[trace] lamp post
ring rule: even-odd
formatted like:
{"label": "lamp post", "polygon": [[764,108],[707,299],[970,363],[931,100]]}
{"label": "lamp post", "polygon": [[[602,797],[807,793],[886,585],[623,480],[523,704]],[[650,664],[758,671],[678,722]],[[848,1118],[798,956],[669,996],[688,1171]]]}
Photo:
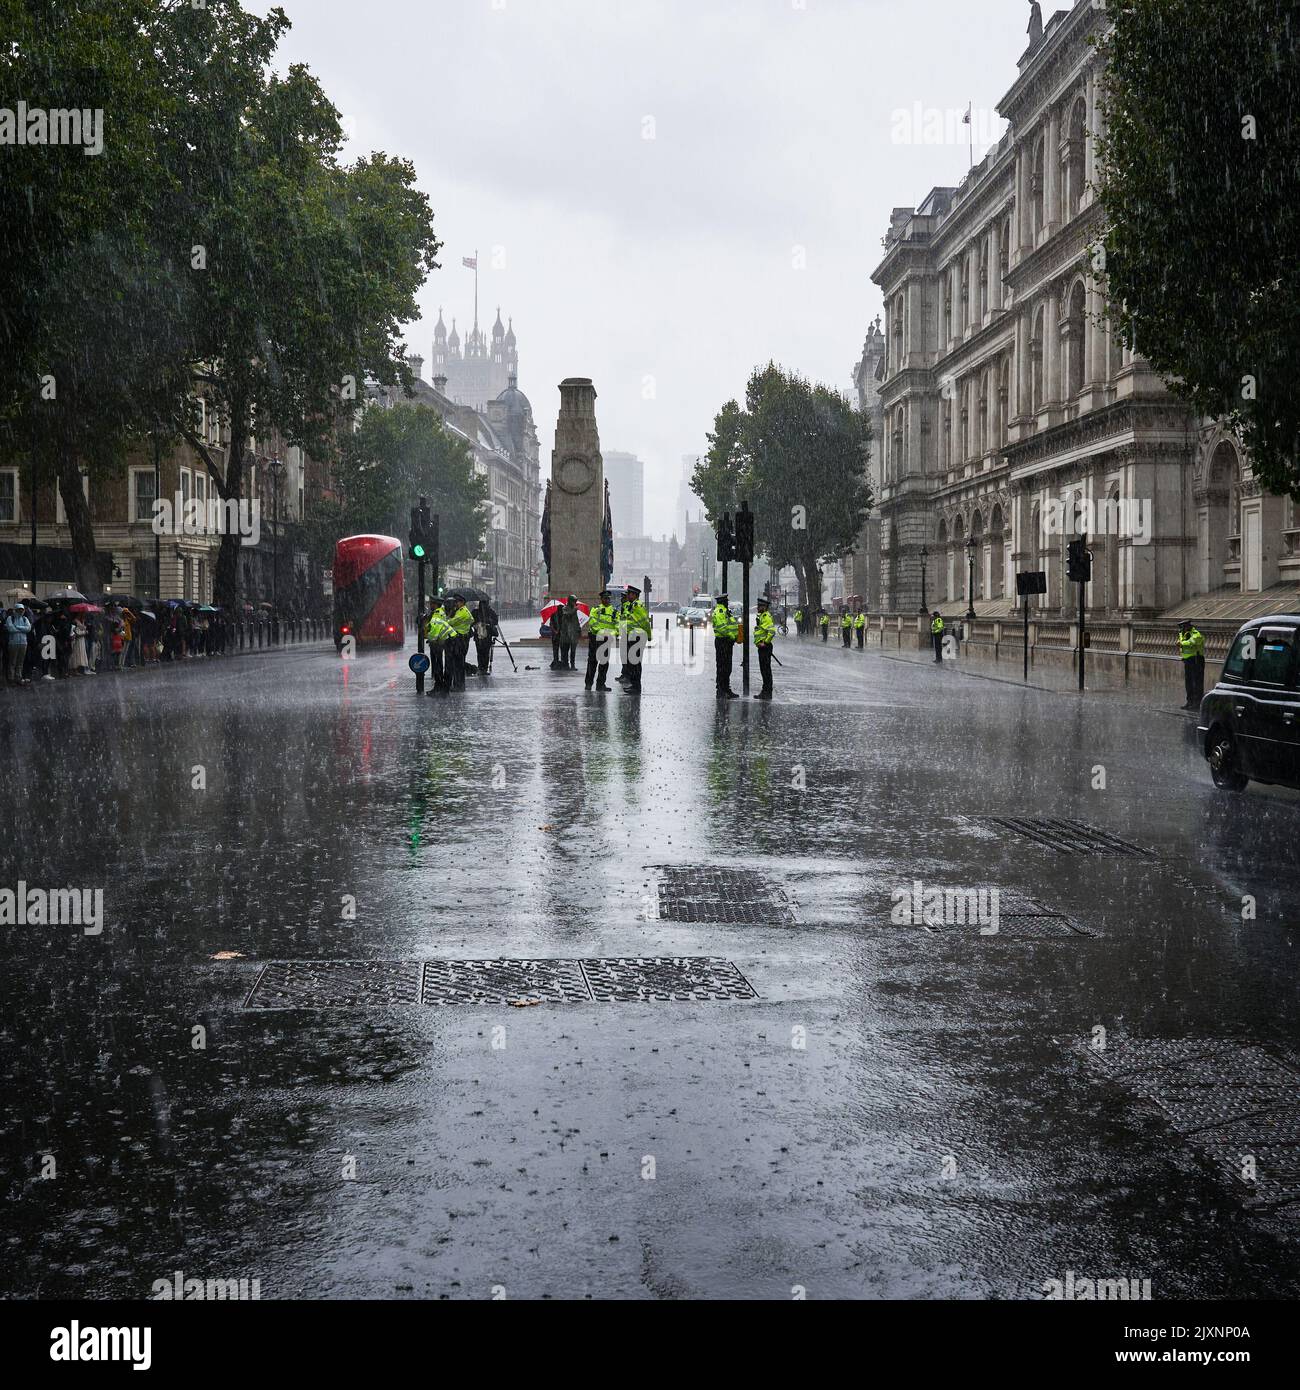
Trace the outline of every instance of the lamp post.
{"label": "lamp post", "polygon": [[968,558],[968,609],[965,616],[967,620],[975,620],[977,616],[973,604],[974,580],[974,571],[976,551],[975,537],[971,536],[967,540],[966,547]]}
{"label": "lamp post", "polygon": [[280,620],[278,602],[279,504],[280,480],[284,467],[283,461],[277,453],[272,455],[268,462],[273,481],[273,526],[274,530],[272,576],[272,644],[279,643]]}
{"label": "lamp post", "polygon": [[928,547],[923,544],[920,552],[921,566],[921,600],[920,611],[923,615],[928,613],[927,588],[927,563],[929,556]]}

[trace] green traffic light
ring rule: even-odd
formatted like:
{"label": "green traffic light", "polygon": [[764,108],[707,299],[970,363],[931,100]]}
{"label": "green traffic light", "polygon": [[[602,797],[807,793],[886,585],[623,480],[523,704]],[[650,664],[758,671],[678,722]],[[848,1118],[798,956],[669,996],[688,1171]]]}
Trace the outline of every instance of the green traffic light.
{"label": "green traffic light", "polygon": [[417,559],[424,559],[426,554],[425,547],[421,544],[415,544],[412,548],[412,554]]}

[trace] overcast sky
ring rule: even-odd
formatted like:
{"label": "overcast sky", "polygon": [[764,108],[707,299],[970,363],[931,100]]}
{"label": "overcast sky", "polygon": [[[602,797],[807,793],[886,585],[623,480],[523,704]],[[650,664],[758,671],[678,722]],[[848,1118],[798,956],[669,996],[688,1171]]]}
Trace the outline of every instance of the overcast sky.
{"label": "overcast sky", "polygon": [[636,452],[646,463],[646,520],[653,535],[681,528],[675,509],[682,454],[701,451],[719,405],[742,394],[751,367],[770,358],[848,392],[867,326],[882,307],[871,277],[892,207],[916,205],[933,185],[956,183],[970,165],[965,126],[950,121],[954,138],[934,144],[910,138],[902,111],[975,109],[976,152],[1004,128],[991,110],[1011,84],[1027,41],[1028,0],[365,0],[279,0],[293,22],[280,59],[307,62],[345,116],[353,155],[376,148],[411,158],[433,206],[442,266],[421,292],[422,321],[410,327],[409,345],[428,360],[438,307],[465,332],[473,315],[473,276],[460,257],[480,254],[480,322],[489,328],[498,303],[519,336],[520,386],[532,400],[548,476],[560,379],[593,377],[602,447]]}

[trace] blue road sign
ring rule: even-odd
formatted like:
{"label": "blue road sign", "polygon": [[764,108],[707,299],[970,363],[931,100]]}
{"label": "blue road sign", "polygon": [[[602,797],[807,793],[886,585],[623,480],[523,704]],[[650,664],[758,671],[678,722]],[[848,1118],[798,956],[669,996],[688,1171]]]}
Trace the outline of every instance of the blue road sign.
{"label": "blue road sign", "polygon": [[417,652],[412,654],[408,660],[408,666],[411,671],[418,675],[427,673],[430,666],[430,660],[428,656],[422,653]]}

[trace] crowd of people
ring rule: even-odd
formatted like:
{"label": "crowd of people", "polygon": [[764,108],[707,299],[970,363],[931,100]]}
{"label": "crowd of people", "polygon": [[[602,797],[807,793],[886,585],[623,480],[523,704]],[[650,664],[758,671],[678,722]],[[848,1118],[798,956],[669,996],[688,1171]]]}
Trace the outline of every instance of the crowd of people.
{"label": "crowd of people", "polygon": [[90,601],[80,594],[67,593],[43,600],[29,596],[17,597],[0,611],[0,637],[3,641],[5,684],[17,687],[146,666],[223,655],[231,643],[232,626],[220,608],[173,599],[149,606],[137,601],[135,606],[106,597],[102,603]]}

